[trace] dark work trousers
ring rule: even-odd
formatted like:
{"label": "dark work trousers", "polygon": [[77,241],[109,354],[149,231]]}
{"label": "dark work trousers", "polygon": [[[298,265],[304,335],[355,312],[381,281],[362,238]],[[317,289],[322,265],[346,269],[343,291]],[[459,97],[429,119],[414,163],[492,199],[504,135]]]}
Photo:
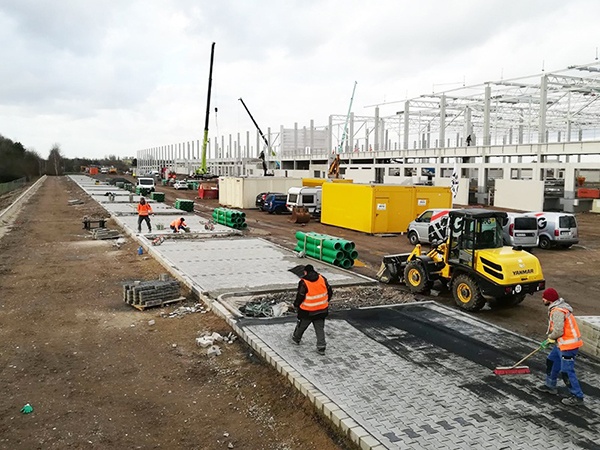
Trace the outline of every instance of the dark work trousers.
{"label": "dark work trousers", "polygon": [[306,330],[312,322],[316,335],[317,341],[317,350],[325,350],[326,348],[325,331],[324,333],[325,318],[315,318],[309,317],[307,318],[302,318],[297,320],[297,324],[293,334],[293,338],[298,344],[301,340],[303,335]]}
{"label": "dark work trousers", "polygon": [[145,221],[148,227],[148,231],[150,232],[152,231],[150,219],[148,215],[139,215],[138,218],[138,233],[141,233],[141,226],[143,221]]}

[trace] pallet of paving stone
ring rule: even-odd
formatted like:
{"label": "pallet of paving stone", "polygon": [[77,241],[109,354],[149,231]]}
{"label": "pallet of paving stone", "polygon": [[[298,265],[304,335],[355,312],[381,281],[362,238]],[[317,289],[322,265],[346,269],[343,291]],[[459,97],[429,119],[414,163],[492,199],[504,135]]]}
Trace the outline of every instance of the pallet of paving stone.
{"label": "pallet of paving stone", "polygon": [[180,285],[178,281],[174,280],[156,280],[152,281],[145,281],[124,283],[123,288],[123,298],[126,303],[140,310],[152,307],[161,306],[176,302],[182,301],[186,298],[180,295]]}

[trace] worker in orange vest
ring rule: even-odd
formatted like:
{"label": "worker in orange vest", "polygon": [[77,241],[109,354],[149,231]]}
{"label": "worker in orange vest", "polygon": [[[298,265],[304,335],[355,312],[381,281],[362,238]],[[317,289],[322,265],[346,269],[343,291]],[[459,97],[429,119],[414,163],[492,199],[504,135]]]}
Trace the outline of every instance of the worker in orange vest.
{"label": "worker in orange vest", "polygon": [[296,326],[292,336],[292,341],[296,344],[300,344],[303,334],[312,322],[316,334],[318,354],[325,355],[326,343],[324,327],[328,311],[329,302],[332,297],[332,289],[326,278],[316,272],[312,265],[306,265],[304,268],[304,274],[299,282],[297,290],[297,295],[294,304],[297,310],[298,318]]}
{"label": "worker in orange vest", "polygon": [[149,234],[152,230],[150,219],[149,216],[153,212],[151,207],[149,203],[147,203],[145,198],[141,197],[139,202],[137,206],[138,216],[138,233],[141,233],[141,225],[144,220],[147,225]]}
{"label": "worker in orange vest", "polygon": [[540,345],[545,348],[552,344],[556,344],[548,356],[546,361],[547,369],[546,383],[538,387],[540,391],[556,395],[558,393],[557,386],[557,378],[561,372],[563,380],[571,393],[571,397],[562,399],[562,403],[569,406],[576,406],[584,403],[584,395],[574,370],[575,360],[580,348],[583,344],[580,331],[573,313],[572,307],[552,288],[548,288],[543,293],[542,299],[545,305],[548,306],[549,322],[547,333],[548,338]]}
{"label": "worker in orange vest", "polygon": [[175,220],[171,222],[170,227],[172,231],[173,229],[173,233],[176,233],[183,229],[187,228],[187,223],[186,225],[185,220],[182,216],[180,219],[175,219]]}

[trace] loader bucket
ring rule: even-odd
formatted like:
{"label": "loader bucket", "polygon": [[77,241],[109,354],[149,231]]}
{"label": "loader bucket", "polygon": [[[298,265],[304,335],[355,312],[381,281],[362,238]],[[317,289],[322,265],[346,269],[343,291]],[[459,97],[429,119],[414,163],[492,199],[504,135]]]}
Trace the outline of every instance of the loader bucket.
{"label": "loader bucket", "polygon": [[311,215],[306,208],[302,207],[293,207],[291,216],[290,221],[294,223],[307,223],[310,221]]}

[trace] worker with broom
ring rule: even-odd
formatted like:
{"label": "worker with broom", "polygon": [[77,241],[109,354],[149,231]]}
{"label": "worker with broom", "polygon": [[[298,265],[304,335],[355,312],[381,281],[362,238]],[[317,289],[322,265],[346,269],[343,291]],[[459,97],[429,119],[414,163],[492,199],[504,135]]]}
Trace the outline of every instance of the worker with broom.
{"label": "worker with broom", "polygon": [[562,399],[562,403],[569,406],[575,406],[583,404],[584,396],[574,370],[575,360],[579,350],[583,343],[579,329],[571,306],[552,288],[548,288],[543,293],[542,300],[548,308],[549,322],[547,333],[548,338],[540,345],[544,348],[556,343],[547,357],[547,372],[545,384],[538,387],[540,391],[555,395],[558,393],[557,386],[557,379],[560,372],[564,381],[571,393],[571,397]]}

